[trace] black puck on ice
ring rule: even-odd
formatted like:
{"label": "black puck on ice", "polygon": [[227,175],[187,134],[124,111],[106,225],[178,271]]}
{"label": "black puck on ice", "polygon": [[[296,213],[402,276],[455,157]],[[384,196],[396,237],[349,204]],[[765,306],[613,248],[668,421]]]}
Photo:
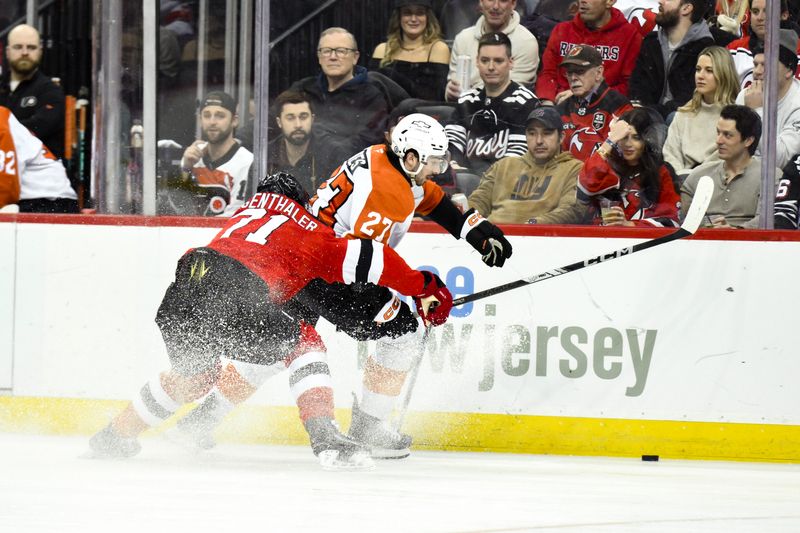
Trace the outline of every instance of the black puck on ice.
{"label": "black puck on ice", "polygon": [[659,461],[659,456],[657,455],[642,455],[641,457],[642,461]]}

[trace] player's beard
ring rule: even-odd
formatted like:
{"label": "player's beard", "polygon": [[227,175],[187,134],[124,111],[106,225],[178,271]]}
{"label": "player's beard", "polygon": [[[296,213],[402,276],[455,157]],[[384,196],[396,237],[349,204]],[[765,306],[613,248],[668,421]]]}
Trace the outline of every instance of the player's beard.
{"label": "player's beard", "polygon": [[664,29],[670,29],[674,27],[678,24],[679,18],[678,10],[674,10],[669,12],[661,12],[656,15],[655,21],[657,25]]}
{"label": "player's beard", "polygon": [[289,143],[296,146],[301,146],[307,142],[309,138],[309,132],[299,129],[294,131],[288,136],[286,138]]}
{"label": "player's beard", "polygon": [[23,57],[25,58],[20,58],[10,63],[10,67],[13,71],[22,76],[27,76],[34,72],[38,68],[40,64],[40,60],[36,60],[29,57]]}

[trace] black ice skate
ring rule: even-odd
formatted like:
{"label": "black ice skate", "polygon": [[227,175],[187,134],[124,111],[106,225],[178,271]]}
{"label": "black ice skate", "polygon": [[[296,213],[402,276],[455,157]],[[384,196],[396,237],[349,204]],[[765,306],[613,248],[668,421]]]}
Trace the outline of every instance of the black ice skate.
{"label": "black ice skate", "polygon": [[220,420],[216,412],[216,399],[213,395],[206,398],[201,404],[177,421],[175,430],[167,433],[169,439],[182,445],[193,449],[202,451],[214,448],[217,444],[213,432]]}
{"label": "black ice skate", "polygon": [[324,469],[335,470],[343,469],[356,470],[368,469],[374,466],[370,457],[368,447],[346,435],[342,434],[333,420],[322,417],[315,417],[307,420],[304,424],[309,436],[313,453],[320,458],[320,463]]}
{"label": "black ice skate", "polygon": [[364,443],[370,447],[372,457],[380,459],[400,459],[409,456],[412,440],[411,436],[400,433],[387,423],[364,412],[359,407],[355,397],[352,412],[352,420],[348,435],[353,438]]}
{"label": "black ice skate", "polygon": [[135,437],[121,437],[110,424],[90,439],[89,444],[91,451],[89,456],[92,458],[115,459],[121,459],[133,457],[139,453],[141,449],[141,445]]}

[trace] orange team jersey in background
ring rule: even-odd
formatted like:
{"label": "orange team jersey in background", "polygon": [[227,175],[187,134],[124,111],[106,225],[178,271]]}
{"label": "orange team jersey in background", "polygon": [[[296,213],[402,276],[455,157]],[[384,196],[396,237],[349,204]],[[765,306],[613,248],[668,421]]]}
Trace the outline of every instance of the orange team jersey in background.
{"label": "orange team jersey in background", "polygon": [[358,153],[341,165],[326,182],[322,184],[311,201],[311,212],[320,220],[333,228],[337,235],[352,238],[372,239],[394,248],[408,230],[415,214],[424,216],[430,213],[442,200],[444,193],[438,185],[428,179],[422,187],[409,182],[404,173],[392,164],[387,153],[388,147],[384,145],[374,145]]}
{"label": "orange team jersey in background", "polygon": [[78,199],[71,186],[63,165],[28,129],[19,122],[8,108],[0,106],[0,207],[23,200],[42,198],[59,198]]}
{"label": "orange team jersey in background", "polygon": [[16,150],[13,136],[8,123],[8,116],[11,114],[9,109],[0,106],[0,207],[9,204],[14,204],[20,199],[20,186],[19,171],[16,159]]}

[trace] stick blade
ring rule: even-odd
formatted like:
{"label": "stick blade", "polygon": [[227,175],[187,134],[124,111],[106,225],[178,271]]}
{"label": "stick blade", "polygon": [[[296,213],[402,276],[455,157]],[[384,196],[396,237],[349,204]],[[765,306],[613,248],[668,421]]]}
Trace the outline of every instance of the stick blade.
{"label": "stick blade", "polygon": [[683,223],[681,227],[685,230],[692,234],[696,232],[700,225],[710,203],[714,188],[713,179],[708,176],[703,176],[699,179],[694,196]]}

